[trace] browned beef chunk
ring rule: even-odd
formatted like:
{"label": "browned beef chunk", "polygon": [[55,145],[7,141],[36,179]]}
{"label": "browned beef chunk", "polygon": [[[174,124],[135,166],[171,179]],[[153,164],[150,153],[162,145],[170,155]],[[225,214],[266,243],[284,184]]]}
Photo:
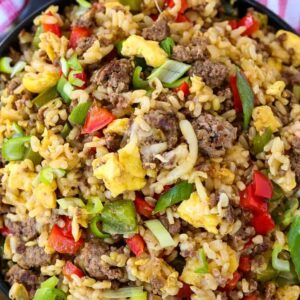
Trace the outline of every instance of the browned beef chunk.
{"label": "browned beef chunk", "polygon": [[23,244],[19,244],[17,247],[17,252],[22,255],[21,256],[20,260],[17,262],[21,267],[25,269],[36,268],[50,264],[53,256],[45,252],[44,249],[38,246],[33,246],[27,247]]}
{"label": "browned beef chunk", "polygon": [[300,84],[300,72],[298,70],[294,70],[286,68],[281,73],[283,79],[286,83],[286,84],[291,86],[295,84]]}
{"label": "browned beef chunk", "polygon": [[170,233],[172,235],[178,234],[180,232],[181,228],[181,224],[180,219],[175,218],[174,220],[174,224],[170,224],[167,217],[164,215],[163,215],[159,217],[159,218],[161,222],[164,226]]}
{"label": "browned beef chunk", "polygon": [[217,118],[210,114],[201,114],[198,118],[193,120],[192,123],[194,129],[198,140],[198,144],[200,152],[210,157],[219,157],[224,155],[226,150],[232,147],[233,143],[236,138],[237,134],[237,129],[228,122]]}
{"label": "browned beef chunk", "polygon": [[203,81],[209,86],[213,88],[216,87],[220,87],[228,76],[228,70],[226,66],[224,64],[220,63],[214,63],[208,59],[204,61],[196,61],[193,65],[189,72],[190,76],[194,75],[202,77]]}
{"label": "browned beef chunk", "polygon": [[11,95],[12,95],[14,91],[21,83],[21,79],[19,78],[13,78],[12,81],[11,79],[7,85],[8,94]]}
{"label": "browned beef chunk", "polygon": [[28,218],[28,219],[21,222],[13,222],[9,219],[5,219],[4,224],[5,222],[5,226],[7,226],[12,234],[17,236],[25,240],[30,240],[34,238],[38,235],[38,232],[36,228],[36,223],[34,219],[32,218]]}
{"label": "browned beef chunk", "polygon": [[122,136],[115,133],[108,133],[104,134],[106,145],[109,151],[114,152],[115,152],[120,148],[121,142],[123,137]]}
{"label": "browned beef chunk", "polygon": [[12,285],[17,282],[18,283],[22,284],[27,288],[30,293],[30,295],[33,295],[34,291],[39,287],[40,283],[44,281],[44,277],[40,275],[38,275],[31,271],[22,269],[22,268],[17,265],[13,265],[8,271],[5,276],[5,280],[11,285]]}
{"label": "browned beef chunk", "polygon": [[98,70],[94,72],[91,81],[99,85],[102,85],[106,87],[111,87],[114,91],[119,92],[124,92],[128,91],[132,76],[132,72],[133,68],[129,60],[127,59],[121,59],[119,60],[115,59],[108,63]]}
{"label": "browned beef chunk", "polygon": [[125,109],[129,107],[129,100],[122,95],[115,93],[113,93],[109,95],[109,100],[113,107],[113,108],[120,109]]}
{"label": "browned beef chunk", "polygon": [[87,241],[84,246],[81,250],[79,254],[75,259],[75,263],[77,264],[91,276],[99,280],[103,280],[107,279],[112,280],[121,280],[124,276],[124,270],[120,268],[110,266],[106,264],[101,261],[101,256],[105,254],[109,254],[109,246],[98,239]]}
{"label": "browned beef chunk", "polygon": [[158,41],[159,42],[163,40],[169,36],[170,32],[167,19],[164,17],[160,17],[153,25],[147,28],[143,29],[143,30],[142,34],[145,39],[150,40]]}
{"label": "browned beef chunk", "polygon": [[187,46],[180,45],[176,45],[173,49],[172,58],[178,61],[191,63],[192,62],[198,60],[204,60],[207,56],[207,43],[205,40],[201,39],[194,39],[191,45]]}
{"label": "browned beef chunk", "polygon": [[293,152],[292,153],[290,156],[290,160],[291,160],[292,167],[296,174],[298,179],[300,179],[300,154]]}
{"label": "browned beef chunk", "polygon": [[94,36],[86,37],[79,39],[77,44],[76,51],[77,54],[80,55],[84,53],[86,51],[93,45],[96,40],[96,37],[93,35]]}
{"label": "browned beef chunk", "polygon": [[93,26],[94,24],[94,19],[95,13],[96,11],[94,7],[92,7],[75,19],[73,23],[73,26],[83,27],[88,28]]}

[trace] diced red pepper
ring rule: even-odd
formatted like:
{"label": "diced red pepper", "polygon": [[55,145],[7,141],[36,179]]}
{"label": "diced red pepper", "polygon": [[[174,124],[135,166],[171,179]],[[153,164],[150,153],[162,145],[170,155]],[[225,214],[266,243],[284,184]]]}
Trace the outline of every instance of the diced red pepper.
{"label": "diced red pepper", "polygon": [[240,273],[236,271],[235,273],[234,271],[233,278],[229,280],[226,284],[224,288],[225,292],[226,290],[227,292],[232,290],[235,289],[238,283],[241,278],[241,274]]}
{"label": "diced red pepper", "polygon": [[[51,32],[58,36],[59,37],[61,37],[61,29],[59,25],[59,24],[55,23],[57,24],[50,24],[44,23],[42,24],[43,32]],[[52,16],[53,16],[53,13],[52,12],[48,12],[47,15]]]}
{"label": "diced red pepper", "polygon": [[83,134],[87,134],[92,133],[103,128],[109,124],[114,120],[117,118],[110,112],[108,110],[97,105],[93,105],[90,109],[85,120],[85,123],[83,127],[82,132]]}
{"label": "diced red pepper", "polygon": [[181,91],[183,92],[184,96],[188,96],[190,94],[189,90],[189,86],[187,82],[183,82],[179,87],[175,89],[176,92]]}
{"label": "diced red pepper", "polygon": [[254,188],[253,184],[249,184],[246,188],[245,190],[240,193],[240,205],[243,209],[248,210],[252,212],[258,213],[267,212],[268,210],[268,205],[264,200],[263,198],[254,195]]}
{"label": "diced red pepper", "polygon": [[151,14],[150,17],[153,21],[156,21],[158,19],[158,15],[156,14]]}
{"label": "diced red pepper", "polygon": [[248,295],[244,297],[243,296],[243,300],[257,300],[257,299],[256,295],[252,294],[254,295]]}
{"label": "diced red pepper", "polygon": [[66,216],[62,216],[61,219],[65,222],[64,227],[61,228],[61,229],[63,233],[63,235],[68,237],[73,238],[72,231],[72,220]]}
{"label": "diced red pepper", "polygon": [[252,238],[250,238],[244,246],[243,250],[244,249],[247,249],[251,247],[253,243],[252,240]]}
{"label": "diced red pepper", "polygon": [[86,27],[82,27],[76,26],[77,27],[73,27],[70,35],[69,46],[73,49],[75,49],[77,47],[78,43],[79,40],[83,38],[88,37],[91,35],[91,31],[87,28]]}
{"label": "diced red pepper", "polygon": [[[188,4],[186,0],[181,0],[181,9],[179,10],[179,14],[183,14],[186,10],[188,8]],[[171,0],[167,1],[167,6],[171,8],[175,6],[174,0]]]}
{"label": "diced red pepper", "polygon": [[5,227],[0,228],[0,234],[5,237],[9,235],[10,233],[10,231],[8,227],[4,226]]}
{"label": "diced red pepper", "polygon": [[233,30],[238,28],[238,20],[234,19],[230,20],[228,22],[232,29]]}
{"label": "diced red pepper", "polygon": [[78,79],[83,81],[84,82],[83,86],[77,88],[84,89],[85,89],[87,85],[86,86],[87,81],[87,77],[85,72],[83,71],[80,73],[78,73],[73,76]]}
{"label": "diced red pepper", "polygon": [[133,237],[126,239],[126,242],[131,251],[137,256],[140,256],[143,252],[144,254],[145,248],[145,243],[143,239],[139,234],[135,234]]}
{"label": "diced red pepper", "polygon": [[236,111],[237,112],[241,112],[243,111],[242,104],[239,94],[237,86],[237,79],[236,75],[231,75],[229,79],[230,86],[233,96],[234,107]]}
{"label": "diced red pepper", "polygon": [[175,18],[175,22],[180,23],[187,22],[191,22],[190,19],[183,14],[178,14],[176,20]]}
{"label": "diced red pepper", "polygon": [[261,234],[264,235],[268,233],[274,229],[275,228],[275,224],[270,214],[266,212],[265,213],[255,214],[254,215],[251,221],[251,224],[254,228],[257,234]]}
{"label": "diced red pepper", "polygon": [[243,272],[249,272],[251,269],[251,260],[249,256],[242,256],[240,257],[239,266],[239,270]]}
{"label": "diced red pepper", "polygon": [[135,202],[136,211],[137,209],[138,214],[143,216],[149,218],[153,215],[152,214],[154,207],[144,200],[142,196],[138,195],[137,195],[134,204]]}
{"label": "diced red pepper", "polygon": [[243,26],[247,27],[246,28],[242,35],[249,36],[253,34],[253,33],[259,29],[259,23],[252,14],[249,14],[245,16],[238,22],[238,27]]}
{"label": "diced red pepper", "polygon": [[68,278],[69,281],[73,280],[72,279],[71,275],[75,274],[76,275],[80,278],[84,276],[84,272],[81,270],[71,262],[69,261],[67,261],[62,271],[64,276]]}
{"label": "diced red pepper", "polygon": [[52,227],[52,228],[51,232],[49,236],[48,241],[49,246],[53,248],[56,252],[64,254],[76,254],[83,245],[85,241],[81,238],[77,241],[75,241],[73,237],[70,237],[64,233],[67,231],[65,231],[56,224]]}
{"label": "diced red pepper", "polygon": [[190,286],[187,284],[183,283],[183,287],[181,288],[180,289],[177,295],[176,295],[178,299],[189,298],[191,297],[192,293]]}
{"label": "diced red pepper", "polygon": [[254,186],[254,191],[255,195],[261,197],[269,199],[272,198],[273,187],[271,181],[265,175],[258,171],[255,171],[254,174],[253,182]]}

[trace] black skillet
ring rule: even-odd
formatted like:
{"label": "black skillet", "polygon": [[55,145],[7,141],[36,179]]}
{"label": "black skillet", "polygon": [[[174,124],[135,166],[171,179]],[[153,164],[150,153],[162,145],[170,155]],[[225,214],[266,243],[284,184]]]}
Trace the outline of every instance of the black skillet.
{"label": "black skillet", "polygon": [[[5,54],[9,46],[16,44],[17,42],[18,33],[24,28],[30,28],[32,25],[33,18],[39,14],[42,11],[52,4],[59,4],[60,6],[64,6],[73,2],[69,0],[31,0],[26,8],[22,13],[17,21],[18,23],[0,42],[0,56]],[[256,10],[264,14],[268,15],[269,20],[269,24],[278,29],[284,29],[293,32],[295,32],[293,28],[289,25],[282,19],[274,13],[254,0],[236,0],[236,6],[240,16],[244,16],[248,8],[252,7]],[[6,283],[0,277],[0,300],[8,299],[8,287]]]}

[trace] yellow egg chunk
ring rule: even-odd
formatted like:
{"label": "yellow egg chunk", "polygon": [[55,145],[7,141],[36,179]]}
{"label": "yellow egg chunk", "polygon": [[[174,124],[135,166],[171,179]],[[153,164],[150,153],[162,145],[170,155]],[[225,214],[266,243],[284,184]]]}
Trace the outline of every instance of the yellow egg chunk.
{"label": "yellow egg chunk", "polygon": [[265,105],[257,107],[253,109],[252,117],[254,121],[254,125],[257,131],[259,132],[263,132],[265,128],[266,129],[269,128],[274,132],[278,131],[278,130],[282,125],[278,118],[275,117],[270,107],[266,105]]}
{"label": "yellow egg chunk", "polygon": [[118,153],[109,153],[103,156],[102,160],[102,164],[98,167],[94,168],[94,174],[96,178],[103,180],[106,187],[111,193],[113,198],[126,191],[131,191],[138,190],[144,187],[146,183],[145,178],[144,179],[146,173],[142,166],[139,150],[135,143],[130,143],[118,151]]}
{"label": "yellow egg chunk", "polygon": [[284,81],[276,81],[274,84],[270,85],[266,91],[266,94],[271,95],[278,98],[281,97],[283,91],[285,87],[286,86]]}
{"label": "yellow egg chunk", "polygon": [[106,127],[103,131],[105,134],[108,133],[115,133],[121,135],[122,135],[125,133],[129,126],[129,119],[127,118],[120,118],[122,119],[117,119],[115,120]]}
{"label": "yellow egg chunk", "polygon": [[55,195],[56,184],[47,185],[43,183],[41,183],[34,189],[33,193],[35,200],[36,201],[46,208],[55,208],[56,206],[56,193]]}
{"label": "yellow egg chunk", "polygon": [[208,199],[200,199],[196,191],[190,195],[189,199],[182,202],[179,206],[177,210],[180,217],[181,218],[193,226],[197,228],[201,227],[205,228],[208,232],[217,234],[218,232],[216,226],[220,223],[220,219],[217,215],[209,214],[209,208]]}
{"label": "yellow egg chunk", "polygon": [[158,42],[145,40],[142,36],[132,35],[124,41],[122,47],[122,55],[127,56],[135,56],[144,57],[146,61],[147,65],[157,68],[158,67],[165,63],[167,59],[167,55],[165,51],[160,47]]}
{"label": "yellow egg chunk", "polygon": [[57,83],[59,79],[59,74],[54,72],[50,72],[46,71],[47,72],[39,73],[26,73],[23,78],[22,82],[25,88],[29,91],[33,93],[40,93],[51,87],[55,86]]}
{"label": "yellow egg chunk", "polygon": [[296,285],[290,286],[291,285],[286,285],[277,289],[276,294],[276,299],[281,300],[296,300],[299,298],[300,294],[300,287]]}
{"label": "yellow egg chunk", "polygon": [[300,37],[297,35],[291,32],[283,30],[279,30],[276,34],[276,37],[278,37],[284,34],[285,36],[285,40],[284,38],[283,44],[286,50],[293,49],[294,53],[293,57],[292,55],[293,63],[295,66],[299,66],[300,64]]}

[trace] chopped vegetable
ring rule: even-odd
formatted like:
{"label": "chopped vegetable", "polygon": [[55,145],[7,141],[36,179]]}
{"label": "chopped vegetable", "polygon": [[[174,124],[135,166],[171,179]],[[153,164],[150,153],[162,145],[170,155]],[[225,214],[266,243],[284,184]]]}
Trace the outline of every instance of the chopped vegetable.
{"label": "chopped vegetable", "polygon": [[275,225],[270,214],[266,212],[262,212],[264,213],[255,214],[252,219],[251,222],[251,224],[254,228],[257,234],[261,234],[264,235],[268,233],[274,229],[275,227]]}
{"label": "chopped vegetable", "polygon": [[189,86],[187,82],[183,82],[179,87],[174,90],[177,92],[182,91],[184,95],[184,96],[188,96],[190,94],[189,90]]}
{"label": "chopped vegetable", "polygon": [[41,155],[37,152],[33,151],[31,146],[29,145],[25,151],[24,158],[24,159],[28,159],[32,161],[34,165],[36,165],[40,164],[40,163],[42,159]]}
{"label": "chopped vegetable", "polygon": [[153,215],[152,214],[154,207],[144,200],[141,196],[137,195],[134,204],[135,202],[136,211],[137,209],[138,214],[143,216],[149,218]]}
{"label": "chopped vegetable", "polygon": [[134,205],[132,201],[128,200],[119,200],[112,202],[105,205],[103,210],[101,214],[102,225],[103,231],[112,234],[126,234],[135,233],[137,229],[137,224],[136,213]]}
{"label": "chopped vegetable", "polygon": [[69,67],[73,70],[78,71],[82,71],[83,69],[81,65],[78,60],[77,55],[78,54],[74,53],[67,62]]}
{"label": "chopped vegetable", "polygon": [[8,57],[4,57],[0,58],[0,72],[8,74],[11,74],[13,70],[13,69],[10,64],[11,64],[12,60],[12,58]]}
{"label": "chopped vegetable", "polygon": [[141,10],[141,6],[142,0],[120,0],[120,2],[124,5],[128,5],[131,11],[133,11],[137,12]]}
{"label": "chopped vegetable", "polygon": [[271,140],[272,136],[272,130],[268,127],[264,132],[262,135],[257,134],[252,140],[253,150],[255,154],[258,154],[264,151],[264,148],[268,143]]}
{"label": "chopped vegetable", "polygon": [[73,274],[79,277],[80,278],[84,276],[84,275],[83,271],[82,271],[70,261],[67,261],[63,268],[62,272],[65,277],[70,281],[72,280],[72,276]]}
{"label": "chopped vegetable", "polygon": [[249,256],[242,256],[240,257],[239,266],[239,270],[243,272],[249,272],[251,269],[251,261]]}
{"label": "chopped vegetable", "polygon": [[83,102],[74,107],[68,119],[69,120],[71,124],[83,125],[85,121],[88,111],[91,105],[91,103],[89,102]]}
{"label": "chopped vegetable", "polygon": [[15,122],[12,124],[12,128],[15,133],[13,136],[13,138],[19,137],[23,137],[25,135],[23,129]]}
{"label": "chopped vegetable", "polygon": [[84,0],[76,0],[76,1],[81,7],[85,8],[89,8],[93,5],[88,1]]}
{"label": "chopped vegetable", "polygon": [[262,13],[256,12],[256,14],[254,15],[256,15],[258,19],[259,27],[267,27],[268,23],[268,17],[267,15]]}
{"label": "chopped vegetable", "polygon": [[289,226],[292,223],[295,216],[295,213],[299,206],[299,202],[297,198],[291,198],[287,200],[288,208],[284,213],[281,219],[281,224],[285,227]]}
{"label": "chopped vegetable", "polygon": [[263,197],[264,198],[268,199],[272,198],[273,187],[271,181],[264,175],[260,172],[255,170],[253,180],[254,188],[254,192],[255,196]]}
{"label": "chopped vegetable", "polygon": [[[61,37],[61,30],[59,25],[57,24],[59,23],[54,24],[50,24],[44,23],[43,22],[42,27],[43,32],[51,32],[58,36],[59,37]],[[49,11],[46,15],[53,16],[53,13]]]}
{"label": "chopped vegetable", "polygon": [[180,23],[189,22],[190,24],[191,20],[183,14],[178,14],[176,20],[174,20],[178,23]]}
{"label": "chopped vegetable", "polygon": [[45,281],[41,283],[39,290],[38,288],[34,296],[33,300],[45,300],[43,299],[52,300],[56,300],[61,299],[59,300],[65,299],[67,298],[65,293],[61,290],[54,287],[58,284],[59,280],[56,276],[52,276]]}
{"label": "chopped vegetable", "polygon": [[167,37],[167,38],[160,42],[160,47],[169,55],[167,56],[171,56],[173,51],[173,47],[175,46],[175,42],[174,41],[171,37]]}
{"label": "chopped vegetable", "polygon": [[7,139],[9,140],[4,141],[2,148],[2,158],[7,161],[13,161],[22,160],[24,157],[26,149],[25,146],[26,143],[30,142],[31,137],[29,136],[21,136],[23,137],[18,137]]}
{"label": "chopped vegetable", "polygon": [[297,274],[299,279],[300,279],[300,216],[295,216],[294,220],[292,224],[288,233],[288,245],[291,257]]}
{"label": "chopped vegetable", "polygon": [[77,47],[78,43],[79,40],[83,38],[89,37],[91,35],[91,31],[88,28],[76,26],[74,28],[73,26],[71,33],[69,42],[69,46],[73,49],[74,49]]}
{"label": "chopped vegetable", "polygon": [[167,88],[179,88],[183,83],[187,83],[187,85],[189,81],[189,77],[184,77],[182,78],[181,78],[177,80],[172,83],[164,83],[163,86]]}
{"label": "chopped vegetable", "polygon": [[43,183],[47,185],[51,184],[55,178],[60,178],[64,176],[65,176],[66,172],[64,169],[58,168],[56,168],[46,167],[42,169],[39,174],[39,180]]}
{"label": "chopped vegetable", "polygon": [[189,285],[184,283],[183,284],[182,288],[181,288],[176,296],[180,299],[184,299],[185,298],[189,299],[191,297],[192,293],[192,291]]}
{"label": "chopped vegetable", "polygon": [[43,31],[42,26],[38,26],[36,29],[35,34],[33,39],[32,44],[35,49],[38,49],[39,47],[40,39],[40,35]]}
{"label": "chopped vegetable", "polygon": [[266,282],[271,280],[277,277],[277,271],[273,269],[271,264],[269,263],[266,268],[266,269],[261,270],[257,270],[257,274],[256,276],[258,281],[262,282]]}
{"label": "chopped vegetable", "polygon": [[254,100],[255,98],[252,89],[245,76],[238,70],[236,74],[237,78],[237,85],[238,91],[242,104],[244,121],[243,124],[243,128],[246,130],[248,128],[251,118],[254,105]]}
{"label": "chopped vegetable", "polygon": [[145,243],[143,239],[139,234],[136,234],[130,238],[126,239],[126,242],[131,251],[137,256],[140,256],[143,252],[144,254],[145,248]]}
{"label": "chopped vegetable", "polygon": [[148,298],[148,293],[146,292],[141,293],[143,294],[139,294],[132,296],[131,296],[130,300],[147,300]]}
{"label": "chopped vegetable", "polygon": [[43,288],[56,288],[54,287],[58,284],[59,280],[56,276],[53,276],[49,278],[48,279],[41,283],[40,287]]}
{"label": "chopped vegetable", "polygon": [[[183,14],[186,10],[188,7],[188,5],[187,0],[181,0],[181,4],[180,8],[181,7],[179,11],[179,14]],[[167,5],[170,9],[171,8],[175,6],[174,0],[169,0],[167,1]]]}
{"label": "chopped vegetable", "polygon": [[206,256],[203,248],[201,248],[198,252],[198,258],[200,265],[200,267],[197,267],[195,271],[195,273],[204,274],[208,273],[208,264]]}
{"label": "chopped vegetable", "polygon": [[138,66],[134,69],[132,83],[134,88],[137,89],[147,89],[149,88],[149,84],[148,81],[144,80],[140,77],[142,71],[142,67],[140,66]]}
{"label": "chopped vegetable", "polygon": [[236,287],[238,283],[241,278],[241,274],[237,271],[233,273],[233,278],[231,279],[227,282],[225,288],[224,286],[224,290],[228,292],[236,288]]}
{"label": "chopped vegetable", "polygon": [[102,293],[103,297],[109,299],[121,299],[143,295],[143,287],[125,287],[127,288],[122,288],[115,290],[107,290]]}
{"label": "chopped vegetable", "polygon": [[83,71],[74,71],[74,70],[69,73],[68,80],[72,85],[83,89],[85,88],[86,80],[87,82],[86,75]]}
{"label": "chopped vegetable", "polygon": [[242,18],[238,23],[238,27],[245,26],[246,28],[246,29],[242,34],[242,35],[249,36],[251,35],[259,29],[259,23],[252,14],[248,14]]}
{"label": "chopped vegetable", "polygon": [[280,201],[284,198],[284,194],[283,191],[280,186],[273,182],[272,181],[273,190],[273,194],[271,200],[270,198],[270,202],[275,202]]}
{"label": "chopped vegetable", "polygon": [[89,228],[93,235],[99,238],[105,239],[103,238],[108,238],[110,235],[106,233],[104,233],[99,229],[98,224],[101,220],[101,216],[99,215],[97,216],[95,216],[91,221],[89,225]]}
{"label": "chopped vegetable", "polygon": [[14,66],[12,70],[11,76],[9,77],[13,78],[16,74],[20,72],[25,68],[26,64],[26,62],[22,61],[18,61],[20,62],[17,62]]}
{"label": "chopped vegetable", "polygon": [[9,235],[11,233],[8,227],[4,226],[5,227],[1,227],[0,230],[0,234],[5,237]]}
{"label": "chopped vegetable", "polygon": [[84,202],[79,198],[73,197],[69,197],[65,198],[61,198],[57,200],[57,202],[59,205],[61,209],[68,209],[70,207],[77,207],[84,208],[85,206]]}
{"label": "chopped vegetable", "polygon": [[251,295],[244,296],[243,300],[257,300],[257,299],[256,295],[253,294]]}
{"label": "chopped vegetable", "polygon": [[97,105],[93,105],[90,109],[85,120],[84,127],[83,125],[82,133],[85,134],[92,133],[103,128],[109,124],[114,120],[115,120],[115,116],[110,112],[104,108],[101,107]]}
{"label": "chopped vegetable", "polygon": [[175,185],[175,186],[165,193],[161,195],[158,201],[155,206],[154,213],[160,212],[171,206],[181,202],[189,198],[193,190],[193,185],[185,181],[184,181],[176,185]]}
{"label": "chopped vegetable", "polygon": [[67,122],[64,126],[62,131],[61,132],[61,136],[64,138],[66,138],[69,134],[71,130],[71,128],[69,124]]}
{"label": "chopped vegetable", "polygon": [[233,95],[234,107],[236,111],[237,112],[241,112],[243,111],[242,104],[239,93],[237,86],[237,76],[235,75],[231,75],[229,79],[230,87]]}
{"label": "chopped vegetable", "polygon": [[230,20],[228,22],[232,29],[233,30],[238,28],[238,20],[234,19]]}
{"label": "chopped vegetable", "polygon": [[103,208],[103,206],[100,197],[97,197],[96,196],[88,198],[88,202],[86,206],[87,212],[92,215],[98,214],[102,212]]}
{"label": "chopped vegetable", "polygon": [[71,100],[71,94],[73,90],[73,88],[72,86],[63,75],[58,82],[57,86],[57,90],[62,97],[64,102],[67,104],[70,104]]}
{"label": "chopped vegetable", "polygon": [[54,86],[44,91],[37,96],[32,100],[33,104],[38,108],[42,108],[41,107],[57,97],[58,95],[56,87]]}
{"label": "chopped vegetable", "polygon": [[276,243],[275,243],[273,248],[272,255],[272,265],[274,269],[278,271],[282,271],[289,272],[290,270],[290,264],[288,260],[285,260],[278,258],[278,256],[283,249],[283,248],[280,244]]}
{"label": "chopped vegetable", "polygon": [[60,60],[61,68],[63,75],[67,77],[69,72],[69,66],[67,61],[63,56]]}
{"label": "chopped vegetable", "polygon": [[187,64],[180,62],[172,60],[167,60],[165,63],[158,68],[154,70],[148,78],[150,80],[156,78],[160,79],[163,83],[173,83],[178,79],[184,75],[190,68],[191,66]]}
{"label": "chopped vegetable", "polygon": [[147,227],[153,234],[159,242],[160,246],[163,248],[171,247],[176,245],[176,244],[169,232],[166,229],[159,220],[155,219],[156,220],[150,220],[145,222],[145,224]]}
{"label": "chopped vegetable", "polygon": [[117,52],[119,56],[122,56],[122,52],[123,42],[125,41],[122,40],[120,41],[118,41],[115,45]]}
{"label": "chopped vegetable", "polygon": [[293,88],[293,92],[294,96],[298,99],[296,100],[300,100],[300,85],[294,85]]}

